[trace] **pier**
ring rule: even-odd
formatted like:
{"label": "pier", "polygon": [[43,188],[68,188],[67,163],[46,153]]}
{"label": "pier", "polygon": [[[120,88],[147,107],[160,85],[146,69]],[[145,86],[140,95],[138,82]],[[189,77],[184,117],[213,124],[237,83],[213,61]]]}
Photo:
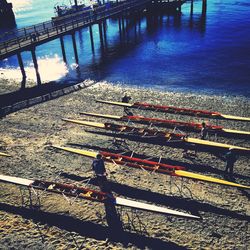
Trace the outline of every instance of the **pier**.
{"label": "pier", "polygon": [[[103,48],[104,46],[106,34],[105,20],[112,17],[119,18],[119,28],[120,34],[125,33],[126,25],[126,19],[130,16],[135,15],[139,16],[144,11],[148,12],[158,10],[162,8],[167,8],[181,11],[181,5],[187,1],[185,0],[130,0],[122,1],[118,0],[115,2],[110,2],[107,5],[104,0],[103,3],[92,9],[85,10],[74,12],[72,14],[55,17],[53,17],[51,21],[44,22],[36,25],[16,30],[15,33],[5,33],[0,38],[0,61],[16,54],[23,79],[22,82],[22,88],[25,88],[26,75],[22,58],[21,53],[25,51],[30,51],[31,53],[34,66],[36,72],[37,84],[41,86],[41,79],[37,62],[36,53],[36,47],[40,45],[59,38],[62,52],[62,56],[65,63],[67,62],[66,58],[66,54],[63,37],[66,35],[72,35],[72,44],[76,63],[78,64],[78,52],[76,42],[75,32],[83,28],[89,28],[92,51],[94,51],[94,41],[92,27],[96,23],[99,28],[99,34],[101,47]],[[203,0],[203,7],[202,11],[205,11],[206,5],[206,0]],[[75,1],[75,7],[77,7],[77,1]],[[191,8],[193,5],[193,0],[191,2]]]}

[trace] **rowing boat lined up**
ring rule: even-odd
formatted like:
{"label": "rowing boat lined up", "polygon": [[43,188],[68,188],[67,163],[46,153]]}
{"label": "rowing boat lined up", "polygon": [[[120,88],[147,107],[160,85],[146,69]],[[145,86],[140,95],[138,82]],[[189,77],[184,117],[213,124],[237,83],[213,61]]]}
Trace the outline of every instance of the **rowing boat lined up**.
{"label": "rowing boat lined up", "polygon": [[148,110],[159,112],[169,113],[185,115],[194,116],[200,117],[217,119],[228,120],[243,121],[250,122],[250,117],[243,117],[230,115],[222,114],[218,112],[203,110],[199,110],[187,108],[180,108],[172,106],[167,106],[150,104],[141,102],[136,102],[132,104],[128,103],[100,100],[96,100],[96,102],[124,107]]}
{"label": "rowing boat lined up", "polygon": [[[197,150],[208,151],[217,151],[215,152],[221,151],[225,152],[231,148],[232,149],[239,154],[245,154],[250,155],[250,149],[248,148],[227,144],[200,139],[188,137],[186,135],[180,134],[170,133],[157,130],[141,128],[134,127],[109,123],[100,123],[92,122],[81,120],[67,119],[63,119],[64,121],[74,123],[81,125],[113,131],[120,133],[125,133],[129,135],[136,135],[140,139],[144,139],[144,141],[148,143],[152,143],[162,145],[168,145],[167,143],[172,141],[173,142],[178,143],[178,146],[186,148],[187,147],[193,147],[195,146]],[[175,145],[171,144],[173,146]]]}
{"label": "rowing boat lined up", "polygon": [[31,188],[38,189],[67,196],[73,197],[81,199],[85,199],[96,202],[109,203],[115,205],[124,206],[132,208],[138,209],[170,215],[191,219],[199,219],[200,217],[190,214],[178,211],[164,207],[161,207],[140,202],[118,197],[111,196],[110,194],[74,185],[70,184],[64,184],[46,181],[40,180],[33,180],[16,177],[3,175],[0,175],[0,181],[14,184],[24,186]]}
{"label": "rowing boat lined up", "polygon": [[180,166],[174,166],[170,165],[138,158],[127,156],[121,154],[117,154],[105,151],[97,152],[68,147],[56,146],[54,144],[53,148],[59,149],[64,151],[73,153],[92,158],[96,158],[98,153],[102,155],[104,161],[105,161],[128,167],[131,167],[139,169],[143,169],[151,172],[155,172],[163,174],[168,174],[168,175],[187,178],[195,180],[208,182],[235,187],[249,189],[250,187],[232,182],[226,181],[221,179],[203,175],[186,171],[184,167]]}
{"label": "rowing boat lined up", "polygon": [[[84,112],[80,112],[80,114],[89,116],[96,117],[111,119],[115,120],[128,122],[130,121],[144,124],[148,124],[163,127],[175,128],[187,130],[189,131],[200,132],[202,128],[202,123],[187,122],[172,120],[156,118],[149,118],[142,116],[120,116],[108,115],[93,113]],[[206,124],[209,133],[216,134],[220,134],[237,135],[241,136],[248,137],[250,136],[250,132],[246,131],[243,131],[227,129],[221,126]]]}

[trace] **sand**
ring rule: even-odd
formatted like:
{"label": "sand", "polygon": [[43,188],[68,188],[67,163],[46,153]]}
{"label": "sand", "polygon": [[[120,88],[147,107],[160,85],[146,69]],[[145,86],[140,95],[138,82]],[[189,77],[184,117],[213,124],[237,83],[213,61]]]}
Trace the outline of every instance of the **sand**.
{"label": "sand", "polygon": [[[35,193],[32,194],[33,205],[37,205],[31,209],[27,189],[8,184],[0,184],[0,249],[162,249],[246,249],[249,244],[249,193],[240,189],[162,175],[155,173],[151,174],[138,169],[130,169],[112,164],[106,164],[114,194],[134,199],[200,215],[202,220],[189,220],[123,208],[117,208],[124,226],[124,236],[113,238],[106,242],[109,232],[103,204],[80,200],[68,200],[60,195],[38,192],[42,203],[39,207]],[[118,115],[123,115],[123,108],[97,104],[94,99],[114,100],[119,101],[125,92],[133,98],[133,102],[139,101],[217,111],[227,114],[250,116],[250,100],[243,96],[223,96],[194,93],[178,93],[147,89],[127,87],[100,82],[86,88],[79,88],[75,92],[73,87],[64,90],[65,95],[52,95],[49,101],[40,102],[28,108],[16,108],[17,112],[12,112],[1,118],[0,127],[1,134],[0,143],[0,151],[12,154],[11,158],[1,157],[1,174],[10,175],[32,179],[41,179],[86,186],[84,180],[92,176],[91,159],[50,148],[52,144],[60,145],[77,144],[80,149],[82,145],[98,146],[115,149],[111,137],[90,133],[89,128],[64,122],[61,118],[73,118],[104,122],[109,120],[85,117],[78,113],[82,111]],[[127,141],[129,149],[150,156],[164,157],[167,162],[188,167],[191,171],[205,174],[224,179],[223,171],[226,163],[211,154],[199,152],[197,157],[183,158],[181,149]],[[249,157],[241,156],[235,165],[235,181],[242,184],[250,185]],[[169,115],[144,111],[134,111],[134,113],[151,117],[166,117],[190,121],[203,121],[191,117]],[[242,122],[219,121],[218,124],[226,127],[250,131],[250,125]],[[250,147],[249,140],[218,137],[218,141],[241,146]],[[87,186],[98,190],[97,186],[91,184]],[[192,132],[192,136],[199,136]],[[124,144],[122,150],[126,151]]]}

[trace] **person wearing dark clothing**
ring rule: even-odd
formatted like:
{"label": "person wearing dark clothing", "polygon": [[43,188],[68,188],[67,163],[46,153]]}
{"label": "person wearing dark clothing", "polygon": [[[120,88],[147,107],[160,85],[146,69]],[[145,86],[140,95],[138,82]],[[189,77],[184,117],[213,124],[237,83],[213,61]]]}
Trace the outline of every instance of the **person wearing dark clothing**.
{"label": "person wearing dark clothing", "polygon": [[[129,102],[132,98],[125,93],[124,97],[122,98],[122,102],[125,103],[129,103]],[[128,107],[124,107],[124,113],[129,116],[133,116],[133,114],[129,109]]]}
{"label": "person wearing dark clothing", "polygon": [[230,175],[229,176],[231,179],[233,176],[233,169],[234,165],[238,158],[234,150],[232,149],[234,148],[230,148],[228,152],[226,153],[224,159],[225,157],[226,164],[225,173]]}
{"label": "person wearing dark clothing", "polygon": [[200,138],[203,140],[205,140],[208,136],[208,129],[205,122],[202,122],[202,126],[200,134]]}
{"label": "person wearing dark clothing", "polygon": [[92,168],[96,176],[97,182],[102,192],[107,192],[107,179],[106,177],[107,175],[105,167],[104,161],[101,154],[97,154],[96,158],[93,160],[92,164]]}
{"label": "person wearing dark clothing", "polygon": [[127,96],[126,92],[123,98],[122,97],[122,102],[125,103],[129,103],[129,102],[132,98],[129,96]]}

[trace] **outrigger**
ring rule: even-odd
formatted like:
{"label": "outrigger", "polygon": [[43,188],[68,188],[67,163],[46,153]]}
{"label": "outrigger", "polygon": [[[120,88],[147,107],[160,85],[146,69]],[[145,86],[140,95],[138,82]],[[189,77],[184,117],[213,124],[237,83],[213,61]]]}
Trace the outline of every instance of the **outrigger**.
{"label": "outrigger", "polygon": [[148,160],[125,155],[108,152],[106,151],[96,152],[69,147],[55,146],[54,144],[53,148],[59,149],[64,151],[73,153],[92,158],[96,158],[98,153],[102,155],[104,161],[105,161],[128,167],[146,170],[150,172],[155,172],[163,174],[167,174],[173,176],[182,177],[191,179],[196,180],[208,182],[235,187],[249,189],[250,187],[232,182],[226,181],[221,179],[203,175],[185,171],[185,167],[179,166],[175,166],[158,162]]}
{"label": "outrigger", "polygon": [[181,217],[189,219],[199,219],[201,217],[190,214],[170,209],[140,202],[118,197],[115,197],[107,193],[102,192],[82,187],[77,186],[72,184],[63,184],[59,183],[40,180],[33,180],[16,177],[4,175],[0,175],[0,181],[18,185],[25,186],[30,188],[39,189],[45,191],[59,194],[67,196],[81,199],[85,199],[96,202],[107,203],[114,205],[130,207],[131,208],[139,209],[147,211],[154,212]]}
{"label": "outrigger", "polygon": [[171,106],[167,106],[150,104],[141,102],[136,102],[132,104],[128,103],[100,100],[96,100],[96,102],[107,104],[109,104],[123,107],[140,109],[145,110],[149,110],[159,112],[169,113],[185,115],[201,117],[208,118],[217,119],[228,120],[243,121],[250,122],[250,117],[243,117],[230,115],[222,114],[219,112],[210,111],[204,110],[199,110],[187,108],[182,108]]}
{"label": "outrigger", "polygon": [[180,147],[185,148],[189,147],[198,149],[202,151],[216,151],[216,152],[220,151],[224,152],[230,149],[232,149],[239,154],[250,155],[250,148],[241,147],[233,145],[221,143],[211,141],[188,137],[187,135],[161,131],[154,129],[150,129],[134,127],[124,125],[120,125],[111,123],[99,123],[86,121],[82,120],[66,119],[62,119],[64,121],[97,128],[113,131],[120,133],[127,133],[124,135],[131,136],[135,136],[135,140],[141,140],[148,143],[162,145],[168,145],[171,141],[171,145],[174,146],[174,142],[176,147]]}
{"label": "outrigger", "polygon": [[[80,112],[80,114],[95,117],[105,118],[110,119],[127,122],[131,121],[137,123],[148,124],[161,127],[165,127],[183,129],[189,131],[200,132],[202,128],[202,123],[187,122],[172,120],[156,118],[147,118],[149,117],[131,115],[121,116],[109,115],[93,113],[84,112]],[[221,126],[206,124],[209,133],[215,134],[230,135],[237,135],[246,137],[250,137],[250,132],[247,131],[243,131],[227,129]]]}

